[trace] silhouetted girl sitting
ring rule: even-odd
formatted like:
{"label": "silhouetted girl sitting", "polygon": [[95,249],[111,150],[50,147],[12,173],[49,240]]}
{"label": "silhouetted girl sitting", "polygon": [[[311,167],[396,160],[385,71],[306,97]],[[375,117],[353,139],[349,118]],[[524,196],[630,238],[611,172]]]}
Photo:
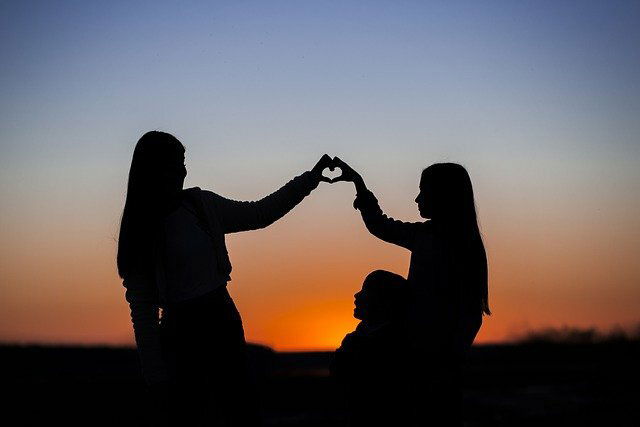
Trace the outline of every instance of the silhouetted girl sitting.
{"label": "silhouetted girl sitting", "polygon": [[366,227],[374,235],[385,241],[398,245],[412,251],[408,277],[407,329],[411,345],[413,358],[414,419],[412,425],[425,425],[435,420],[440,425],[461,425],[460,366],[481,325],[483,314],[489,314],[488,297],[487,260],[477,221],[472,185],[467,171],[460,164],[440,163],[431,165],[422,172],[416,201],[420,215],[429,221],[419,222],[406,222],[395,220],[383,214],[374,195],[368,190],[361,176],[340,159],[334,157],[334,166],[342,169],[342,176],[332,181],[353,181],[358,192],[353,206],[360,211]]}
{"label": "silhouetted girl sitting", "polygon": [[387,271],[377,270],[367,276],[360,291],[355,294],[355,302],[354,317],[361,320],[355,331],[346,336],[337,350],[332,365],[332,373],[337,380],[348,404],[350,422],[351,426],[394,425],[404,425],[400,421],[407,413],[406,391],[404,387],[406,380],[406,352],[407,344],[402,319],[405,302],[406,281],[403,277]]}

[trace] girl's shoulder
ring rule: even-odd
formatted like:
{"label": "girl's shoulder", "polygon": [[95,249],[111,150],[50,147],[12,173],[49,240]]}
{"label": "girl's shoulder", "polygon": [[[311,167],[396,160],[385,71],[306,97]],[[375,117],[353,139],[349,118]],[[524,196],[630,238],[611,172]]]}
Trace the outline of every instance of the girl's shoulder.
{"label": "girl's shoulder", "polygon": [[183,199],[197,196],[199,197],[203,191],[200,187],[191,187],[182,190]]}
{"label": "girl's shoulder", "polygon": [[429,235],[434,234],[436,230],[435,229],[434,225],[431,220],[425,220],[427,221],[418,222],[414,223],[417,231],[419,233],[422,235]]}

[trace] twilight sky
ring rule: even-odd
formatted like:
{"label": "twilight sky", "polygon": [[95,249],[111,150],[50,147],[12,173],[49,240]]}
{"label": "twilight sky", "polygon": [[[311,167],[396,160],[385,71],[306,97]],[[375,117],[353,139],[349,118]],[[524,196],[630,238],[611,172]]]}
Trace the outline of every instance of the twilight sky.
{"label": "twilight sky", "polygon": [[[399,219],[419,220],[414,201],[421,169],[436,161],[454,161],[466,166],[472,178],[490,267],[490,301],[494,315],[485,319],[479,342],[503,341],[529,329],[563,325],[609,327],[637,322],[640,300],[640,5],[638,1],[502,1],[498,2],[404,1],[294,1],[163,2],[7,1],[0,6],[0,341],[129,344],[133,337],[122,285],[115,271],[115,244],[133,146],[145,131],[156,129],[173,133],[187,146],[187,187],[199,186],[236,199],[256,200],[312,166],[323,153],[340,156],[362,173],[387,213]],[[242,314],[248,339],[282,349],[333,349],[353,326],[353,297],[367,272],[381,267],[406,275],[410,253],[369,236],[352,204],[353,186],[323,184],[293,212],[266,230],[227,236],[234,271],[230,289]]]}

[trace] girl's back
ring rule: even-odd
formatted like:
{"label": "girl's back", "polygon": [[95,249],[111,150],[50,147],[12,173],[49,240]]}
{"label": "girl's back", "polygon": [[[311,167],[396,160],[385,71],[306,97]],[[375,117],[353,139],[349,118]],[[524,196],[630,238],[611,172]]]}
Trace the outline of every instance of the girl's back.
{"label": "girl's back", "polygon": [[466,247],[464,240],[457,239],[431,221],[427,221],[420,227],[411,250],[411,258],[408,277],[409,291],[408,325],[414,346],[424,349],[435,357],[456,358],[463,357],[475,338],[482,321],[482,312],[473,291],[476,287],[475,264],[474,259],[481,256]]}

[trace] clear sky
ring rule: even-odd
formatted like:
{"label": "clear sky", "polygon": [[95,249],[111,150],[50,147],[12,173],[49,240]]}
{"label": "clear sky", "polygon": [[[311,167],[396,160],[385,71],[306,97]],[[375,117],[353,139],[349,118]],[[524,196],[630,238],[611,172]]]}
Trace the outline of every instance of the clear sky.
{"label": "clear sky", "polygon": [[[132,333],[123,287],[115,271],[115,246],[131,155],[137,138],[152,128],[173,133],[187,146],[187,186],[199,186],[236,199],[257,199],[313,165],[323,152],[340,156],[360,171],[388,214],[400,219],[418,220],[415,199],[421,169],[437,161],[455,161],[467,166],[474,184],[479,215],[490,264],[490,300],[494,315],[486,319],[478,341],[504,341],[525,330],[559,325],[610,327],[639,321],[640,291],[640,3],[636,1],[468,1],[313,1],[144,2],[4,1],[0,5],[0,341],[130,344]],[[230,289],[242,313],[248,339],[283,349],[333,348],[353,326],[353,297],[367,272],[381,267],[406,275],[410,253],[370,237],[351,205],[355,190],[348,184],[323,185],[291,213],[268,229],[227,237],[234,270]]]}

